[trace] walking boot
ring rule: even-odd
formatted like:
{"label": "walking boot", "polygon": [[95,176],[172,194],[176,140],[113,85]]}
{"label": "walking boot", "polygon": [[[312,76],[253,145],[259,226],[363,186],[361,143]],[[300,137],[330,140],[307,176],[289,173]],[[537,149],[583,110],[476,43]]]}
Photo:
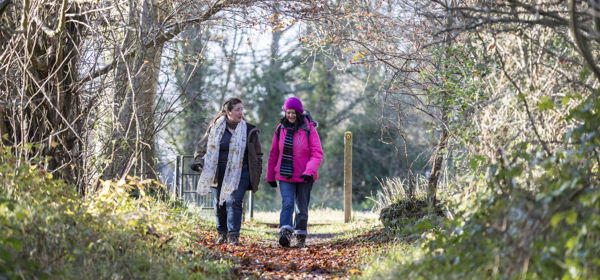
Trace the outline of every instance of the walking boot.
{"label": "walking boot", "polygon": [[218,235],[217,244],[223,244],[227,243],[227,233],[225,233],[219,232]]}
{"label": "walking boot", "polygon": [[239,240],[239,233],[235,234],[231,234],[230,232],[229,237],[229,244],[234,245],[240,245]]}
{"label": "walking boot", "polygon": [[308,236],[301,234],[297,234],[296,237],[296,247],[298,248],[302,248],[306,247],[306,237]]}
{"label": "walking boot", "polygon": [[278,240],[280,245],[283,247],[289,247],[291,242],[292,232],[290,229],[286,228],[282,228],[280,231],[279,240]]}

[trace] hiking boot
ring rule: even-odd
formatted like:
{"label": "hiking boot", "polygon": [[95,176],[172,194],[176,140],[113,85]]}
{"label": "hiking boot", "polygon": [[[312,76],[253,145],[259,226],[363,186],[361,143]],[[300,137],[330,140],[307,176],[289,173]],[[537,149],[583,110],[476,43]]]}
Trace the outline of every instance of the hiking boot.
{"label": "hiking boot", "polygon": [[280,229],[279,244],[283,247],[289,247],[291,242],[292,233],[293,232],[288,229],[284,228],[281,231]]}
{"label": "hiking boot", "polygon": [[297,234],[296,237],[296,247],[298,248],[302,248],[306,247],[306,237],[308,236],[301,234]]}
{"label": "hiking boot", "polygon": [[239,240],[239,234],[229,234],[229,244],[234,245],[240,245]]}
{"label": "hiking boot", "polygon": [[223,244],[227,243],[227,235],[228,234],[219,232],[218,235],[217,244]]}

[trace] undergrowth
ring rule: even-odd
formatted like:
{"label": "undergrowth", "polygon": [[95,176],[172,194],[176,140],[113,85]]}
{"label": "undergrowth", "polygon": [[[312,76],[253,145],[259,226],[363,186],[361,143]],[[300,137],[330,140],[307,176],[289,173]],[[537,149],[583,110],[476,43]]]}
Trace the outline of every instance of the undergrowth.
{"label": "undergrowth", "polygon": [[454,217],[434,225],[429,220],[433,219],[430,215],[413,221],[403,216],[396,217],[387,224],[387,229],[405,228],[396,232],[402,237],[412,233],[417,239],[409,246],[390,250],[375,260],[362,276],[366,279],[596,279],[600,276],[600,209],[599,167],[598,152],[600,145],[598,130],[600,119],[597,114],[600,102],[592,100],[572,112],[572,118],[580,118],[582,123],[565,136],[586,145],[560,147],[552,153],[536,153],[529,143],[518,143],[511,145],[507,152],[499,151],[497,159],[486,159],[477,154],[469,172],[457,177],[456,185],[465,186],[457,194],[461,196],[452,207],[456,211]]}
{"label": "undergrowth", "polygon": [[0,217],[0,278],[51,279],[179,279],[233,278],[230,265],[214,258],[209,252],[194,246],[195,236],[205,223],[200,220],[193,210],[177,202],[164,201],[149,195],[149,187],[153,182],[129,178],[115,182],[109,181],[103,182],[99,192],[84,199],[71,187],[59,180],[53,179],[51,174],[35,166],[15,166],[14,160],[5,150],[0,158]]}

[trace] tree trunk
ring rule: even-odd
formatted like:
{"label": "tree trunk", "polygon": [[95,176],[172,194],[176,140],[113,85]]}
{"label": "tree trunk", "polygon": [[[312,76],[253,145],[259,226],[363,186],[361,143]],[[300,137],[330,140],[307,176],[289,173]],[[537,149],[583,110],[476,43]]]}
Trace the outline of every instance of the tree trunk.
{"label": "tree trunk", "polygon": [[[442,98],[440,114],[441,114],[440,123],[441,133],[433,157],[433,162],[430,176],[428,181],[427,194],[430,211],[435,212],[435,205],[437,188],[444,158],[447,152],[446,149],[448,145],[448,137],[449,133],[448,128],[448,114],[451,110],[450,106],[445,102],[451,93],[446,91],[442,93]],[[444,54],[445,58],[444,60],[450,59],[451,54],[449,53],[449,49],[452,43],[452,34],[449,32],[445,34],[443,47],[445,48]],[[446,20],[446,28],[450,29],[453,25],[454,20],[453,15],[451,10],[448,10],[449,15]],[[448,3],[448,7],[452,8],[454,5],[454,1],[450,0]],[[451,75],[445,71],[446,75]]]}
{"label": "tree trunk", "polygon": [[76,82],[82,35],[80,23],[86,21],[85,17],[72,16],[73,21],[66,20],[66,13],[77,15],[80,11],[79,5],[64,0],[42,5],[32,5],[30,1],[24,1],[22,6],[5,7],[2,24],[4,28],[0,32],[0,65],[4,65],[0,79],[0,135],[4,135],[3,143],[12,147],[13,156],[17,158],[17,165],[28,164],[40,166],[75,187],[84,194],[88,171],[82,164],[86,159],[85,149],[87,110],[83,105],[84,99],[83,91]]}
{"label": "tree trunk", "polygon": [[427,195],[429,206],[432,212],[434,209],[438,184],[444,158],[446,154],[446,150],[448,142],[448,138],[447,119],[444,114],[442,118],[441,131],[440,137],[433,156],[434,157],[433,162],[432,169],[428,180]]}
{"label": "tree trunk", "polygon": [[[115,78],[116,84],[113,99],[113,111],[112,118],[116,121],[111,133],[108,160],[110,161],[104,173],[105,179],[123,178],[127,175],[139,176],[143,178],[157,179],[154,153],[155,149],[154,144],[155,130],[154,117],[155,101],[162,54],[163,44],[156,44],[145,47],[148,41],[155,35],[157,23],[160,16],[157,3],[149,0],[144,0],[141,24],[137,24],[134,12],[130,17],[131,23],[138,27],[137,46],[138,50],[135,57],[118,65],[116,69]],[[128,32],[125,36],[125,46],[132,42],[136,35]],[[132,5],[131,10],[135,12],[135,5]]]}

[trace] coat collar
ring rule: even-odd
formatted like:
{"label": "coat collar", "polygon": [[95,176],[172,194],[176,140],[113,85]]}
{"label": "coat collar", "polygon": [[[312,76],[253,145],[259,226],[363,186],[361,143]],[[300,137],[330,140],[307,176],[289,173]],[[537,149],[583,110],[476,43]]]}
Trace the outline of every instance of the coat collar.
{"label": "coat collar", "polygon": [[[298,127],[298,131],[305,129],[307,129],[308,121],[308,120],[305,116],[301,116],[304,118],[304,122],[299,126],[301,127]],[[283,129],[284,128],[286,127],[285,125],[285,121],[280,121],[280,123]]]}

